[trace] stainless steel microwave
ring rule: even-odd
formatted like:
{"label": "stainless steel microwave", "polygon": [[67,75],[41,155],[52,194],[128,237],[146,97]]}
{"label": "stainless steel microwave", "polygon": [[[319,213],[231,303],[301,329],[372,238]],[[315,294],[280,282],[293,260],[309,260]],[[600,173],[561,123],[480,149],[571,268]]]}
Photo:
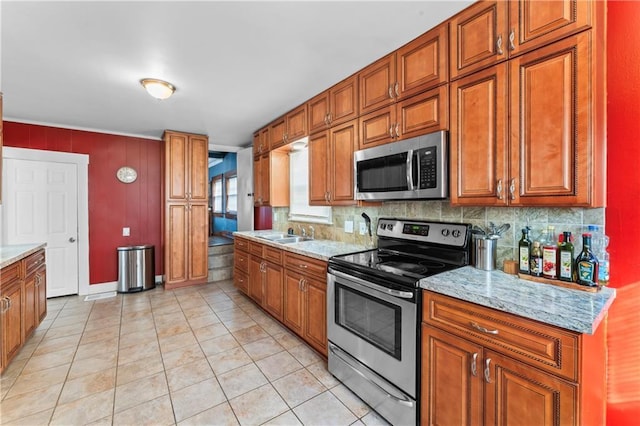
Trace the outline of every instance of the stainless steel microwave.
{"label": "stainless steel microwave", "polygon": [[355,196],[357,200],[390,200],[413,199],[444,199],[448,197],[448,154],[447,131],[441,131],[422,136],[365,149],[354,153]]}

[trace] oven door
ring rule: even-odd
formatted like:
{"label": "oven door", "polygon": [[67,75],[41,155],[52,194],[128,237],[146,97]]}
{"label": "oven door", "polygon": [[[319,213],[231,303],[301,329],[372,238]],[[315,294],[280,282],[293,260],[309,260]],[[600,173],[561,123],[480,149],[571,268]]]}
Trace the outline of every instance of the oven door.
{"label": "oven door", "polygon": [[[344,352],[412,397],[416,399],[416,356],[418,299],[417,290],[409,291],[394,290],[330,268],[328,276],[327,301],[328,340]],[[330,352],[329,357],[336,356]]]}

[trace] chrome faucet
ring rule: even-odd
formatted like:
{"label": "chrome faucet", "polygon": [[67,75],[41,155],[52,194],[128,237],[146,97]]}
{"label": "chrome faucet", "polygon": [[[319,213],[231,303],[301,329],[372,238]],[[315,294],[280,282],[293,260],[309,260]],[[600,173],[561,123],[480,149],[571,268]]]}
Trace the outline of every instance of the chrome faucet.
{"label": "chrome faucet", "polygon": [[300,229],[301,227],[301,235],[304,237],[306,237],[306,230],[305,228],[301,226]]}
{"label": "chrome faucet", "polygon": [[309,226],[309,227],[311,234],[311,239],[315,239],[315,231],[313,226]]}

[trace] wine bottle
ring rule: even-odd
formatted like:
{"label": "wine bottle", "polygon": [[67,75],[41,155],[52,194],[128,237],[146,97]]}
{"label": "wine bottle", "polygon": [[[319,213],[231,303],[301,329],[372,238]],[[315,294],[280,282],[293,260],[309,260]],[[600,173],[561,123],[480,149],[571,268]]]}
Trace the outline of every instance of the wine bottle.
{"label": "wine bottle", "polygon": [[531,245],[532,243],[529,237],[529,227],[522,228],[522,236],[519,242],[519,273],[524,274],[530,274],[530,257]]}
{"label": "wine bottle", "polygon": [[559,247],[558,256],[558,267],[559,271],[558,274],[560,280],[571,282],[574,278],[574,265],[573,261],[574,257],[574,247],[571,241],[571,232],[565,231],[563,234],[562,242]]}
{"label": "wine bottle", "polygon": [[532,247],[530,255],[530,275],[539,277],[542,276],[542,250],[539,241],[534,241]]}
{"label": "wine bottle", "polygon": [[582,252],[576,257],[575,266],[576,282],[581,285],[591,287],[598,287],[598,271],[599,263],[597,258],[593,253],[591,249],[591,240],[592,236],[588,233],[582,234],[583,240],[583,245]]}

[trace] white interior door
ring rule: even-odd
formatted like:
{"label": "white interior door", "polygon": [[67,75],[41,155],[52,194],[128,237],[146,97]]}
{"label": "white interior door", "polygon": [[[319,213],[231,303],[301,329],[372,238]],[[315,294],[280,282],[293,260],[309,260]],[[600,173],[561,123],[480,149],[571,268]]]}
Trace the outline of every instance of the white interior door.
{"label": "white interior door", "polygon": [[13,159],[5,159],[3,165],[4,169],[3,188],[3,231],[5,244],[21,244],[46,242],[47,284],[47,297],[53,297],[78,293],[78,168],[77,164]]}
{"label": "white interior door", "polygon": [[253,230],[254,224],[254,217],[253,180],[253,148],[247,148],[237,152],[237,174],[238,182],[237,195],[237,231],[249,231]]}

